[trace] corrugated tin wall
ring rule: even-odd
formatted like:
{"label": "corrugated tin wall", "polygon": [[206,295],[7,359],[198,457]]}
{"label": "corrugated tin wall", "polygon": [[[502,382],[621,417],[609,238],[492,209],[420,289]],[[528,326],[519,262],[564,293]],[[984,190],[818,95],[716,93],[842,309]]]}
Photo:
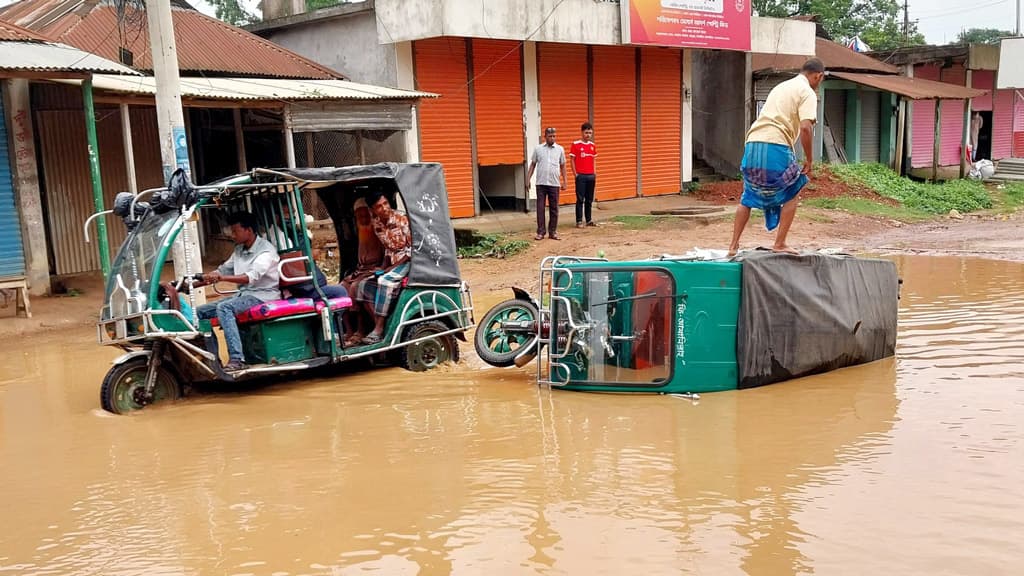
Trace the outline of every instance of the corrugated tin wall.
{"label": "corrugated tin wall", "polygon": [[845,148],[846,122],[846,106],[847,90],[830,89],[825,91],[825,121],[828,127],[830,127],[837,147]]}
{"label": "corrugated tin wall", "polygon": [[440,98],[422,100],[419,110],[421,160],[428,162],[439,162],[443,164],[449,198],[450,215],[454,217],[472,217],[475,213],[475,185],[471,141],[466,41],[461,38],[442,37],[416,41],[413,43],[417,89],[439,94]]}
{"label": "corrugated tin wall", "polygon": [[477,163],[482,166],[509,165],[522,165],[524,153],[522,78],[520,43],[516,41],[506,41],[473,39],[472,44],[475,124],[477,143]]}
{"label": "corrugated tin wall", "polygon": [[601,200],[637,197],[638,192],[637,179],[637,103],[636,49],[632,47],[618,46],[595,46],[592,50],[593,57],[594,113],[595,141],[598,145],[596,197]]}
{"label": "corrugated tin wall", "polygon": [[[579,137],[581,124],[589,119],[589,112],[587,47],[582,45],[545,43],[538,46],[538,79],[541,110],[541,137],[545,127],[556,127],[559,142],[566,150],[567,157],[572,142]],[[560,194],[560,204],[575,203],[575,184],[567,167],[567,189]],[[598,147],[598,178],[596,191],[600,192],[603,181],[601,177],[602,171],[603,147],[599,135],[594,138]],[[533,142],[530,149],[541,142]],[[595,134],[601,129],[595,126]]]}
{"label": "corrugated tin wall", "polygon": [[1014,132],[1013,151],[1013,157],[1024,157],[1024,96],[1018,95],[1015,90],[1014,105],[1014,124],[1013,128]]}
{"label": "corrugated tin wall", "polygon": [[1014,99],[1015,95],[1013,90],[999,90],[995,92],[992,126],[992,160],[996,160],[1011,157],[1012,153],[1014,114]]}
{"label": "corrugated tin wall", "polygon": [[[92,195],[84,116],[81,110],[45,110],[35,113],[47,207],[47,216],[57,275],[84,273],[99,269],[97,243],[85,243],[82,227],[84,222],[95,210]],[[117,108],[97,108],[97,129],[105,207],[111,207],[115,194],[128,189],[120,116]],[[162,176],[155,110],[151,108],[132,109],[133,143],[139,190],[161,186]],[[115,218],[107,217],[108,236],[112,253],[116,252],[126,235],[124,226]],[[89,235],[95,238],[95,227]]]}
{"label": "corrugated tin wall", "polygon": [[8,142],[7,118],[3,96],[0,93],[0,278],[23,276],[25,272],[25,262],[21,229],[21,223],[12,180],[11,157]]}
{"label": "corrugated tin wall", "polygon": [[[972,87],[991,91],[994,86],[994,71],[976,70],[972,74]],[[991,111],[993,108],[993,95],[990,91],[988,94],[972,99],[972,109],[976,111]]]}
{"label": "corrugated tin wall", "polygon": [[661,194],[679,193],[681,185],[681,55],[681,51],[653,48],[642,48],[641,53],[641,177],[642,192],[645,196]]}

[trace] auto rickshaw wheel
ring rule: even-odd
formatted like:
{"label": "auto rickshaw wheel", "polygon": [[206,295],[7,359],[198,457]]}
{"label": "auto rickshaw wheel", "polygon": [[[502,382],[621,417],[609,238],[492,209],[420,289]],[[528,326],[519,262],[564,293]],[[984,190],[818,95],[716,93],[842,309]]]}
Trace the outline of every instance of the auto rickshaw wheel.
{"label": "auto rickshaw wheel", "polygon": [[532,331],[511,331],[502,326],[506,323],[527,323],[536,324],[539,317],[538,309],[530,302],[520,299],[512,299],[500,303],[490,309],[478,325],[474,339],[475,348],[481,359],[491,366],[500,367],[508,367],[513,365],[516,357],[524,350],[533,344],[537,338],[536,325]]}
{"label": "auto rickshaw wheel", "polygon": [[[406,345],[399,349],[399,363],[408,370],[417,372],[429,370],[447,362],[457,363],[459,359],[459,351],[457,342],[452,334],[447,334]],[[402,342],[424,338],[434,334],[440,334],[449,330],[448,326],[442,322],[434,320],[418,323],[408,327],[403,331]]]}
{"label": "auto rickshaw wheel", "polygon": [[150,404],[159,402],[177,400],[181,395],[181,386],[176,376],[170,371],[162,366],[157,368],[156,380],[151,399],[145,399],[145,383],[148,370],[148,357],[136,357],[114,366],[108,372],[104,379],[101,389],[101,403],[104,410],[117,414],[122,414],[141,409]]}

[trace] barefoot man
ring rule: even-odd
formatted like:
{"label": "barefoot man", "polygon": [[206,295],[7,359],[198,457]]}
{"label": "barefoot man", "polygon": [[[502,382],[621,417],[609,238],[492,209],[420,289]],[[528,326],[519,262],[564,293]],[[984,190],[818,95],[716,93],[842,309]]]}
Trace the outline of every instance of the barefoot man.
{"label": "barefoot man", "polygon": [[[741,167],[744,189],[735,217],[734,231],[729,250],[730,258],[739,250],[741,236],[750,217],[751,207],[764,210],[767,231],[778,230],[773,250],[795,253],[785,242],[797,208],[797,195],[807,183],[813,160],[813,127],[817,117],[817,90],[824,77],[824,64],[816,58],[806,61],[798,75],[771,90],[759,116],[748,131]],[[804,161],[802,168],[797,162],[794,147],[799,139],[803,143]]]}

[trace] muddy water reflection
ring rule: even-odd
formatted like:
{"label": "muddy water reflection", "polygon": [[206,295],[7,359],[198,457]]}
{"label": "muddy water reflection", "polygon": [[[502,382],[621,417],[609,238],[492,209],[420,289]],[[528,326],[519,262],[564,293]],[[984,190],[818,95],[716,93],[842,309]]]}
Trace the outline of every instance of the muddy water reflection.
{"label": "muddy water reflection", "polygon": [[1023,560],[1018,543],[1024,532],[1024,327],[1024,267],[1007,263],[923,258],[900,260],[904,289],[899,359],[756,390],[705,395],[698,404],[665,397],[554,393],[531,386],[532,371],[484,370],[474,358],[458,370],[424,377],[393,369],[260,390],[246,395],[208,395],[127,418],[108,416],[97,409],[98,384],[112,355],[86,342],[53,349],[35,340],[0,358],[0,511],[0,573],[205,574],[350,574],[369,570],[387,574],[568,574],[1009,573]]}

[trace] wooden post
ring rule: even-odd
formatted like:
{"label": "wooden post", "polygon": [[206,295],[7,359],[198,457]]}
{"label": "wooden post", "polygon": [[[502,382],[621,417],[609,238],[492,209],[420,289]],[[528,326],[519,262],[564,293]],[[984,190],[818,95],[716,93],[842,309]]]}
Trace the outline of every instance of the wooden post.
{"label": "wooden post", "polygon": [[306,167],[311,168],[315,167],[315,157],[313,135],[312,131],[304,133],[306,149]]}
{"label": "wooden post", "polygon": [[247,164],[246,151],[244,139],[244,132],[242,123],[241,110],[237,108],[233,109],[234,131],[236,143],[236,152],[239,172],[243,173],[248,171]]}
{"label": "wooden post", "polygon": [[[972,101],[969,97],[964,100],[964,115],[962,131],[962,140],[960,160],[960,178],[965,178],[970,170],[971,158],[967,153],[968,148],[971,144],[971,123]],[[968,69],[966,72],[966,85],[968,88],[972,87],[972,70]]]}
{"label": "wooden post", "polygon": [[895,159],[895,170],[898,175],[902,175],[905,155],[904,153],[906,130],[906,115],[907,103],[905,99],[900,96],[898,108],[897,131],[897,135]]}
{"label": "wooden post", "polygon": [[935,104],[935,115],[933,142],[932,178],[932,182],[937,182],[941,148],[941,117],[942,99],[936,99]]}

